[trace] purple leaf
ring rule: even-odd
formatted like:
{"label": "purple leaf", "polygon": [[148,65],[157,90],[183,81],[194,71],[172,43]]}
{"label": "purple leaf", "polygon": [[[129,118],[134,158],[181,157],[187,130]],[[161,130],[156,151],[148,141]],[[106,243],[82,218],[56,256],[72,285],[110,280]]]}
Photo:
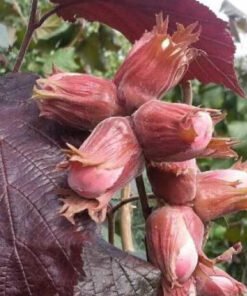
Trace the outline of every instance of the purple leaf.
{"label": "purple leaf", "polygon": [[[79,224],[75,227],[64,218],[59,215],[60,202],[56,193],[60,186],[65,186],[65,175],[55,171],[55,166],[65,158],[59,145],[75,133],[52,123],[38,118],[38,110],[35,104],[30,100],[31,92],[36,76],[28,74],[10,74],[0,79],[0,204],[0,296],[66,296],[79,295],[88,296],[143,295],[145,289],[147,296],[155,295],[159,279],[159,272],[147,263],[122,252],[102,241],[99,237],[94,223],[84,214],[77,218]],[[81,142],[85,135],[81,132],[80,136]]]}
{"label": "purple leaf", "polygon": [[[124,253],[102,240],[97,240],[97,246],[96,244],[92,250],[92,245],[88,245],[85,249],[85,253],[83,253],[84,263],[84,269],[88,278],[77,286],[75,289],[75,296],[117,296],[121,295],[126,296],[156,296],[159,283],[159,271],[149,264],[126,253]],[[94,278],[92,279],[92,274]]]}
{"label": "purple leaf", "polygon": [[9,76],[1,79],[0,87],[1,91],[0,128],[0,227],[1,231],[0,240],[1,251],[0,256],[0,295],[56,295],[72,295],[72,288],[76,284],[78,275],[82,273],[82,261],[79,260],[84,236],[79,232],[63,218],[58,216],[58,200],[54,192],[62,183],[64,178],[54,170],[56,163],[63,160],[63,155],[60,151],[59,146],[42,131],[37,125],[38,118],[37,113],[30,102],[26,104],[24,99],[29,97],[31,88],[36,78],[29,75]]}
{"label": "purple leaf", "polygon": [[194,0],[155,0],[118,0],[51,0],[53,3],[58,5],[57,10],[58,15],[63,17],[66,20],[74,21],[78,17],[83,17],[91,21],[100,21],[120,31],[132,42],[139,38],[145,30],[153,27],[155,20],[155,14],[162,11],[165,15],[169,15],[170,21],[170,33],[176,31],[176,23],[187,25],[198,21],[202,28],[200,40],[194,46],[205,51],[208,55],[203,55],[197,58],[191,65],[185,78],[188,79],[197,79],[206,84],[211,82],[221,84],[237,93],[241,96],[246,96],[238,82],[234,68],[234,55],[235,49],[231,35],[228,29],[228,25],[220,19],[207,7]]}

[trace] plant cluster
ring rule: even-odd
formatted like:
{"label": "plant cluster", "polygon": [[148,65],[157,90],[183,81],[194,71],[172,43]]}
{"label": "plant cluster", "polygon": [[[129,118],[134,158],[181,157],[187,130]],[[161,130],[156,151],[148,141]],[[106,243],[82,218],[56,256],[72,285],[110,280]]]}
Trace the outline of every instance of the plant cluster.
{"label": "plant cluster", "polygon": [[205,157],[228,158],[238,156],[231,148],[236,142],[229,138],[218,138],[213,136],[214,126],[224,118],[225,114],[218,110],[191,106],[192,96],[189,82],[182,82],[184,90],[184,103],[169,103],[160,101],[161,97],[183,79],[192,61],[205,53],[199,49],[193,48],[192,44],[199,40],[201,30],[197,23],[186,26],[178,24],[177,29],[171,36],[168,32],[169,20],[163,20],[162,14],[157,14],[156,24],[152,30],[144,33],[134,45],[112,80],[103,79],[91,75],[75,73],[66,73],[54,67],[51,77],[37,79],[33,98],[37,101],[41,116],[57,121],[61,124],[83,130],[92,130],[90,135],[79,148],[67,143],[67,161],[60,163],[57,168],[68,171],[68,184],[71,189],[66,191],[61,212],[73,224],[75,214],[87,211],[92,219],[99,223],[104,221],[109,209],[109,203],[115,193],[141,174],[145,167],[157,204],[156,208],[146,219],[146,238],[149,260],[162,271],[160,295],[243,295],[246,291],[245,286],[217,267],[215,264],[231,260],[233,255],[241,251],[241,243],[237,244],[216,258],[210,259],[203,253],[203,247],[206,240],[206,223],[224,215],[247,208],[247,173],[246,164],[239,162],[231,169],[210,171],[201,173],[196,163],[196,158]]}
{"label": "plant cluster", "polygon": [[[201,98],[193,98],[191,79],[195,78],[206,84],[212,82],[223,85],[241,96],[246,96],[238,82],[233,65],[234,45],[226,23],[218,19],[208,8],[193,0],[174,1],[130,0],[52,0],[48,3],[32,0],[28,23],[22,13],[29,7],[26,0],[20,6],[17,1],[13,1],[13,7],[27,28],[18,54],[13,50],[10,64],[5,56],[6,52],[0,52],[0,63],[8,70],[16,56],[13,72],[18,72],[26,56],[28,67],[41,74],[49,72],[53,59],[66,67],[62,70],[54,65],[48,78],[38,78],[36,74],[12,73],[0,79],[0,194],[1,198],[0,219],[1,236],[0,273],[0,293],[9,296],[41,295],[54,296],[128,295],[161,295],[238,296],[247,294],[247,288],[222,269],[222,264],[229,263],[242,251],[242,244],[233,240],[232,246],[226,245],[219,251],[212,247],[213,253],[207,254],[205,245],[208,240],[208,227],[211,221],[222,218],[227,214],[236,213],[247,208],[247,164],[240,159],[228,169],[200,171],[197,160],[202,159],[207,163],[214,158],[237,160],[238,154],[231,148],[239,142],[234,139],[215,135],[216,125],[224,126],[223,120],[226,114],[216,108],[222,108],[220,101],[215,102],[215,108],[196,106],[201,103]],[[74,58],[74,53],[79,51],[84,34],[82,17],[92,21],[98,21],[122,32],[134,44],[127,56],[115,73],[110,66],[101,78],[90,74],[74,73],[80,69],[87,71],[82,58]],[[145,225],[145,240],[147,262],[126,254],[103,241],[96,226],[108,219],[110,242],[114,233],[114,213],[125,204],[140,199]],[[55,21],[56,32],[50,32],[54,42],[49,43],[47,51],[42,58],[36,56],[42,53],[42,47],[34,52],[36,61],[31,62],[33,54],[25,56],[32,39],[48,40],[44,28],[49,26]],[[121,202],[112,207],[113,198],[119,190],[128,191],[128,184],[135,178],[139,197],[122,198]],[[169,92],[177,86],[182,87],[183,103],[168,103]],[[146,195],[142,174],[145,170],[152,189],[152,195]],[[104,29],[100,35],[100,44],[106,49],[108,41],[101,36],[106,36]],[[71,25],[63,23],[58,17],[76,22],[74,34]],[[65,31],[72,33],[72,41],[60,39]],[[102,48],[96,46],[96,54],[92,54],[91,62],[101,54]],[[0,7],[9,7],[12,1],[6,0]],[[87,48],[89,53],[95,41],[93,37]],[[6,33],[7,27],[0,24],[0,29]],[[68,44],[61,52],[58,46]],[[33,88],[33,100],[28,99]],[[59,59],[53,54],[60,51]],[[9,41],[5,48],[14,43]],[[85,133],[90,135],[84,140]],[[0,47],[3,39],[0,35]]]}

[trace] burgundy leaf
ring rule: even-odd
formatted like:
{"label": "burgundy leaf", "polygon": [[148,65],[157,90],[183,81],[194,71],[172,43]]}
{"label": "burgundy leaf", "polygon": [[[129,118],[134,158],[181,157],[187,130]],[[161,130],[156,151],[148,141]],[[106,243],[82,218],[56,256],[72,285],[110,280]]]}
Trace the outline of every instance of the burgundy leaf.
{"label": "burgundy leaf", "polygon": [[124,253],[102,240],[98,239],[94,249],[89,243],[84,249],[83,257],[84,259],[84,269],[88,278],[84,281],[78,284],[74,291],[75,291],[75,296],[141,296],[156,296],[158,292],[160,272],[149,264],[126,253]]}
{"label": "burgundy leaf", "polygon": [[[60,126],[38,118],[38,110],[36,104],[30,100],[31,92],[36,76],[28,74],[10,74],[0,79],[0,203],[0,296],[64,296],[81,295],[85,296],[102,295],[143,295],[144,288],[148,291],[146,295],[155,295],[159,272],[149,264],[126,254],[102,242],[99,237],[94,223],[84,214],[77,218],[79,224],[75,227],[59,214],[60,203],[57,194],[60,187],[66,186],[64,173],[55,172],[55,165],[65,159],[59,144],[67,139],[69,133]],[[79,137],[81,141],[85,136],[82,132]],[[74,134],[71,129],[70,136]]]}
{"label": "burgundy leaf", "polygon": [[[54,171],[57,162],[63,160],[63,155],[60,151],[59,146],[35,125],[37,113],[29,104],[24,104],[24,97],[28,98],[35,76],[20,75],[14,79],[11,75],[1,79],[1,86],[5,84],[5,89],[1,87],[0,132],[0,199],[1,203],[0,212],[0,244],[1,248],[0,257],[0,295],[56,295],[73,295],[73,287],[77,282],[78,275],[82,274],[82,263],[79,259],[84,238],[81,233],[75,232],[75,228],[62,218],[58,216],[58,208],[59,204],[55,192],[64,179],[60,174]],[[19,104],[14,104],[14,94],[16,90],[16,98],[20,98]]]}
{"label": "burgundy leaf", "polygon": [[207,55],[202,55],[196,59],[191,65],[186,75],[185,79],[197,79],[204,83],[209,83],[211,82],[221,84],[237,93],[241,96],[246,96],[238,82],[234,68],[234,55],[235,49],[231,35],[228,29],[228,25],[220,19],[207,7],[194,0],[155,0],[118,0],[51,0],[53,3],[58,5],[56,12],[66,20],[74,21],[78,17],[83,17],[91,21],[100,21],[120,31],[132,42],[139,38],[146,29],[151,29],[155,21],[155,14],[162,11],[165,15],[169,15],[170,19],[169,25],[170,33],[176,31],[176,23],[187,25],[198,21],[202,28],[201,36],[198,42],[194,44],[195,47],[201,49],[207,53]]}

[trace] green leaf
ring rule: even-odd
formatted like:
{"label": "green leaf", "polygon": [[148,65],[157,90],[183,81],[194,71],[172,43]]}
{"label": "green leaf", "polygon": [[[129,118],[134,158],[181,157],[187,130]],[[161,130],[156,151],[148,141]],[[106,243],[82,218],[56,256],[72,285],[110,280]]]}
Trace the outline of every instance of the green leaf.
{"label": "green leaf", "polygon": [[232,121],[232,122],[228,124],[228,128],[230,136],[239,140],[240,140],[240,144],[236,146],[236,150],[240,156],[242,156],[245,160],[247,157],[247,122],[241,121]]}
{"label": "green leaf", "polygon": [[75,49],[71,47],[66,47],[68,48],[62,48],[55,51],[46,57],[44,57],[44,62],[43,69],[44,73],[50,73],[52,68],[53,63],[54,64],[60,68],[66,71],[75,71],[80,67],[76,64],[75,59]]}
{"label": "green leaf", "polygon": [[53,15],[49,17],[41,27],[36,30],[36,35],[37,39],[46,40],[47,40],[56,36],[59,34],[65,32],[68,28],[69,26],[70,25],[66,23],[61,21],[61,20],[57,15]]}
{"label": "green leaf", "polygon": [[246,241],[247,236],[246,229],[244,229],[242,224],[241,223],[230,226],[227,230],[226,235],[225,234],[226,239],[232,243],[234,243],[238,241]]}
{"label": "green leaf", "polygon": [[230,136],[233,137],[243,140],[246,140],[247,138],[247,122],[239,121],[231,121],[233,122],[229,123],[228,128]]}

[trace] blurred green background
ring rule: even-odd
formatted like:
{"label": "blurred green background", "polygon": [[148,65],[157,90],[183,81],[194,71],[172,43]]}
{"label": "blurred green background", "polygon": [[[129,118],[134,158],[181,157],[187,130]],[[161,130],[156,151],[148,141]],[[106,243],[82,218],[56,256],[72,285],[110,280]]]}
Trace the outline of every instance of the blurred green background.
{"label": "blurred green background", "polygon": [[[27,72],[34,72],[44,76],[49,75],[53,63],[66,71],[75,72],[85,72],[107,77],[112,77],[126,55],[130,47],[129,42],[118,32],[98,23],[89,23],[81,18],[73,24],[65,22],[56,16],[51,16],[35,33],[23,64],[22,71]],[[217,126],[216,135],[229,136],[242,140],[241,144],[236,149],[243,158],[247,160],[247,101],[218,85],[203,85],[194,80],[193,84],[194,98],[194,105],[223,109],[228,113],[227,118]],[[206,247],[207,254],[211,257],[218,255],[237,241],[241,241],[245,247],[241,255],[235,257],[232,263],[224,266],[227,271],[236,278],[247,283],[247,212],[242,212],[237,214],[228,216],[212,223],[208,241]],[[0,76],[11,71],[18,53],[28,20],[30,0],[1,0],[0,5]],[[135,254],[144,257],[144,223],[139,204],[133,210],[133,234],[135,246]],[[202,170],[221,168],[227,168],[232,164],[232,160],[219,160],[206,159],[198,161]],[[247,90],[247,57],[243,57],[236,60],[236,69],[243,87]],[[179,86],[166,95],[164,99],[175,102],[180,100],[181,96]],[[42,0],[39,4],[40,15],[51,7],[48,1]],[[121,246],[118,220],[115,234],[116,244]],[[145,185],[149,188],[148,180]]]}

